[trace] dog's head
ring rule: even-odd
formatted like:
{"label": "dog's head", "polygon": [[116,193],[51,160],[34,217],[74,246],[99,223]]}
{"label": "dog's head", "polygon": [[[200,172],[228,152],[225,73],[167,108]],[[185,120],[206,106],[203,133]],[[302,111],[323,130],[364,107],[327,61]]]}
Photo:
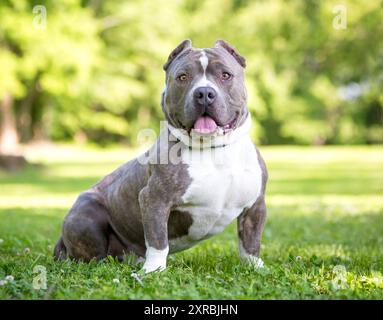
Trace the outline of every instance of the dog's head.
{"label": "dog's head", "polygon": [[223,40],[218,40],[213,48],[200,49],[193,48],[190,40],[185,40],[173,50],[164,66],[166,73],[166,86],[162,95],[162,107],[167,119],[172,126],[186,130],[190,133],[192,129],[198,134],[213,134],[220,128],[224,131],[232,130],[241,125],[247,116],[246,97],[247,99],[244,77],[245,59],[231,46]]}

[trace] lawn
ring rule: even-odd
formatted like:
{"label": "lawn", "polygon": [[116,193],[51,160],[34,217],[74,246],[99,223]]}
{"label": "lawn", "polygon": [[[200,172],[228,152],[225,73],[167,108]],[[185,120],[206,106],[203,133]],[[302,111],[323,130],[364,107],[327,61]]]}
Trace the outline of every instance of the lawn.
{"label": "lawn", "polygon": [[[255,269],[240,263],[237,252],[236,225],[232,224],[222,233],[189,250],[170,256],[167,269],[164,273],[150,274],[139,281],[130,275],[140,268],[127,262],[119,263],[110,258],[98,263],[54,262],[52,256],[53,246],[59,235],[62,219],[78,194],[119,165],[134,156],[135,151],[121,148],[98,149],[89,147],[60,146],[41,148],[30,147],[26,150],[29,161],[40,164],[18,173],[0,173],[0,281],[11,275],[14,279],[0,285],[0,299],[369,299],[383,299],[383,147],[260,147],[268,166],[270,179],[267,192],[268,216],[264,234],[261,255],[265,263],[265,269]],[[40,274],[34,272],[35,266],[44,266],[47,277],[47,289],[34,290],[33,279]]]}

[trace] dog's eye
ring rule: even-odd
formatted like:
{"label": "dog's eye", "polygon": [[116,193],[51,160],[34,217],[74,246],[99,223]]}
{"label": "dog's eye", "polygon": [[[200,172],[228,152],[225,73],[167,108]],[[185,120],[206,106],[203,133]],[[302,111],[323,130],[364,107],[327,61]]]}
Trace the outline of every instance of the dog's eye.
{"label": "dog's eye", "polygon": [[182,74],[180,75],[176,78],[180,81],[186,81],[188,77],[187,78],[187,74]]}
{"label": "dog's eye", "polygon": [[223,80],[227,80],[231,79],[232,75],[231,74],[227,72],[223,72],[221,76],[222,81]]}

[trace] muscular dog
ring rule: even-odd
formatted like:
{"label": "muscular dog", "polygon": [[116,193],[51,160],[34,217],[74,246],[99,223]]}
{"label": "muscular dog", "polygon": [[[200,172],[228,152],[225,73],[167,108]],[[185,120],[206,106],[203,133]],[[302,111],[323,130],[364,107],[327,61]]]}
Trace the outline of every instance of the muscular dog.
{"label": "muscular dog", "polygon": [[109,255],[123,259],[124,255],[131,253],[146,259],[143,268],[146,273],[165,269],[168,254],[186,249],[220,232],[237,217],[238,220],[239,253],[243,260],[261,267],[263,263],[259,257],[261,236],[266,216],[265,194],[267,171],[262,157],[250,138],[251,117],[247,107],[247,97],[244,79],[245,60],[231,45],[219,39],[213,48],[193,48],[190,40],[185,40],[173,50],[163,68],[166,72],[166,85],[162,95],[162,108],[167,122],[155,144],[144,154],[124,164],[79,196],[62,223],[62,235],[55,246],[54,255],[57,259],[72,258],[85,261],[104,258]]}

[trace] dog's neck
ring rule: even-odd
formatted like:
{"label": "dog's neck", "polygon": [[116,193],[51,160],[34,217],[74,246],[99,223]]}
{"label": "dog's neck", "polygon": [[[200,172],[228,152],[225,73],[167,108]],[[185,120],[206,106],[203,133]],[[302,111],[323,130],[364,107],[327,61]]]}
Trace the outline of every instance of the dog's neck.
{"label": "dog's neck", "polygon": [[244,122],[238,127],[225,133],[222,129],[211,135],[198,134],[192,131],[190,136],[187,131],[183,129],[173,127],[170,123],[167,124],[170,134],[179,141],[188,147],[192,149],[221,148],[234,143],[240,140],[244,136],[249,134],[252,124],[250,113],[248,113],[246,118]]}

